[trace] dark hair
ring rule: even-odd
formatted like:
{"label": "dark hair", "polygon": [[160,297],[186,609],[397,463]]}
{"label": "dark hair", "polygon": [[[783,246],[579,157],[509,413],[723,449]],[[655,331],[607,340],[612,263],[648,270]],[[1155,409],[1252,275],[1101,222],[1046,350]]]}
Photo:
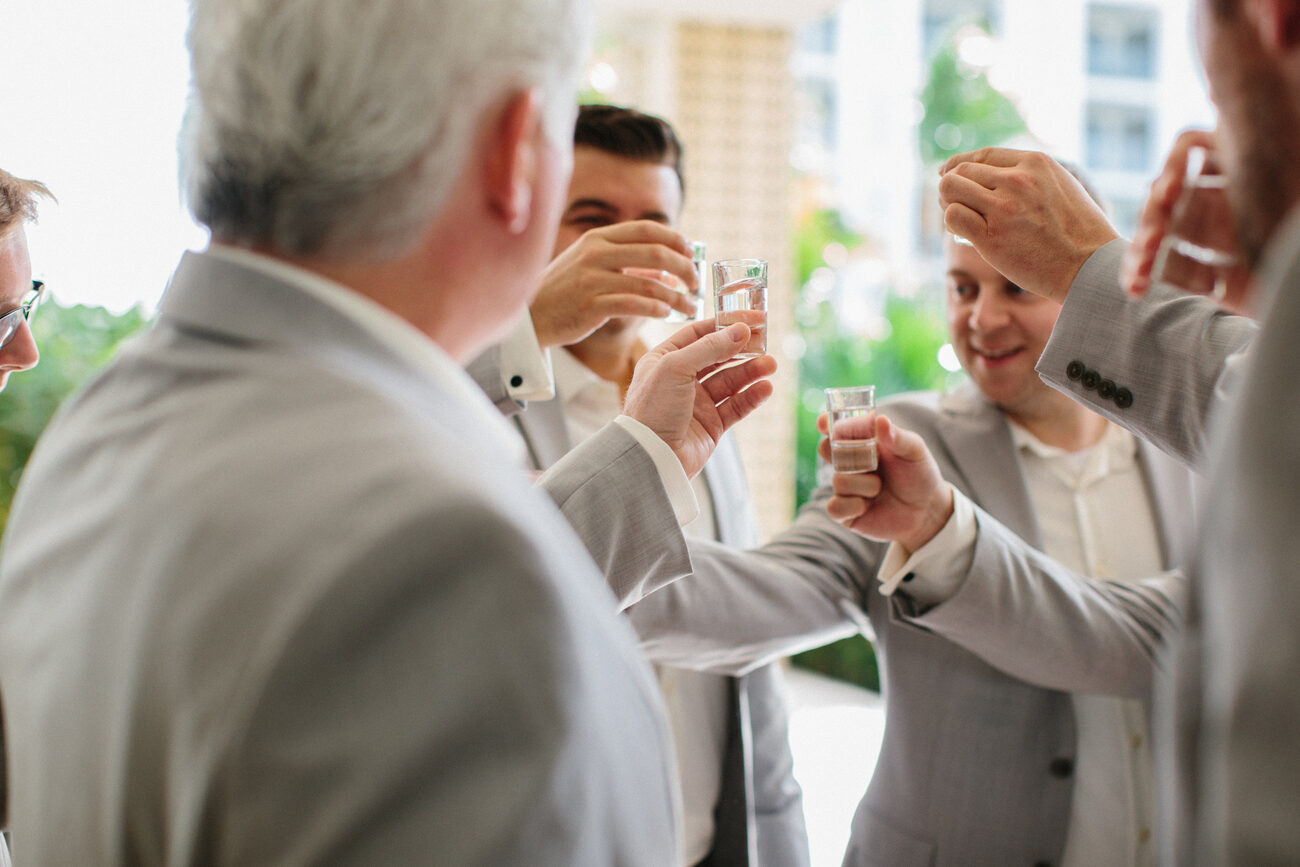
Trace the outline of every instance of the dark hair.
{"label": "dark hair", "polygon": [[607,153],[635,160],[665,165],[673,169],[684,192],[684,182],[682,168],[682,145],[671,125],[661,118],[624,107],[604,104],[586,104],[579,107],[574,134],[574,146],[590,146]]}

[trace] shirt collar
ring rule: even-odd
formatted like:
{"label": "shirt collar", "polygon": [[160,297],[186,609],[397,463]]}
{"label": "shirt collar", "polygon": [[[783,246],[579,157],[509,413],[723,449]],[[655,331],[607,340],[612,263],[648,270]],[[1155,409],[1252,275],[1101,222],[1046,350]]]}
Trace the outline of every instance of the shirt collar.
{"label": "shirt collar", "polygon": [[472,424],[479,430],[475,435],[486,435],[494,441],[488,446],[501,449],[518,464],[523,464],[525,449],[522,439],[465,371],[434,341],[404,319],[354,290],[322,276],[277,259],[244,249],[212,243],[206,251],[207,255],[257,271],[296,288],[335,310],[358,327],[374,336],[439,387],[446,391],[471,414]]}
{"label": "shirt collar", "polygon": [[1049,461],[1069,461],[1073,456],[1088,455],[1087,463],[1091,464],[1098,459],[1101,463],[1097,470],[1102,473],[1117,472],[1127,468],[1135,461],[1137,452],[1136,440],[1131,433],[1115,424],[1107,422],[1102,438],[1093,446],[1080,452],[1071,453],[1064,449],[1044,443],[1024,427],[1008,419],[1013,443],[1019,451],[1030,453]]}

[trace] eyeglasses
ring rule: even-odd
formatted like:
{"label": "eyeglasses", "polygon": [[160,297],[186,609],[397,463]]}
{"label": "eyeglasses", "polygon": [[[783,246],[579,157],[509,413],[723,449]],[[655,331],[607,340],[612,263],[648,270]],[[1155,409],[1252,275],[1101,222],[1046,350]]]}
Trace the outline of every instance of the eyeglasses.
{"label": "eyeglasses", "polygon": [[33,280],[30,296],[17,307],[0,316],[0,350],[8,345],[16,335],[23,321],[31,321],[43,297],[45,286],[43,282],[38,280]]}

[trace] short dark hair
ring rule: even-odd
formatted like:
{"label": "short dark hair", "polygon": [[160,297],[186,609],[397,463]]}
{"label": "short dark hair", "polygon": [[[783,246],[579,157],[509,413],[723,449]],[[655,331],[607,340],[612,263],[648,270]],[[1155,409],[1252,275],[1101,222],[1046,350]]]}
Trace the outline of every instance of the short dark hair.
{"label": "short dark hair", "polygon": [[671,125],[662,118],[625,107],[603,104],[580,105],[574,132],[574,145],[591,147],[607,153],[635,160],[665,165],[673,169],[684,194],[685,188],[682,167],[683,147]]}

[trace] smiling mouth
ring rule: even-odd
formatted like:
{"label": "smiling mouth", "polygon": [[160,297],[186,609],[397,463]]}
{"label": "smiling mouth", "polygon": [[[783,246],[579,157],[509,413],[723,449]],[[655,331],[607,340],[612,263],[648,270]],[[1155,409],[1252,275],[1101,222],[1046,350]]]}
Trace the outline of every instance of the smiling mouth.
{"label": "smiling mouth", "polygon": [[1020,352],[1021,348],[1007,349],[1009,350],[994,351],[975,349],[976,354],[988,361],[1000,361],[1012,357]]}

